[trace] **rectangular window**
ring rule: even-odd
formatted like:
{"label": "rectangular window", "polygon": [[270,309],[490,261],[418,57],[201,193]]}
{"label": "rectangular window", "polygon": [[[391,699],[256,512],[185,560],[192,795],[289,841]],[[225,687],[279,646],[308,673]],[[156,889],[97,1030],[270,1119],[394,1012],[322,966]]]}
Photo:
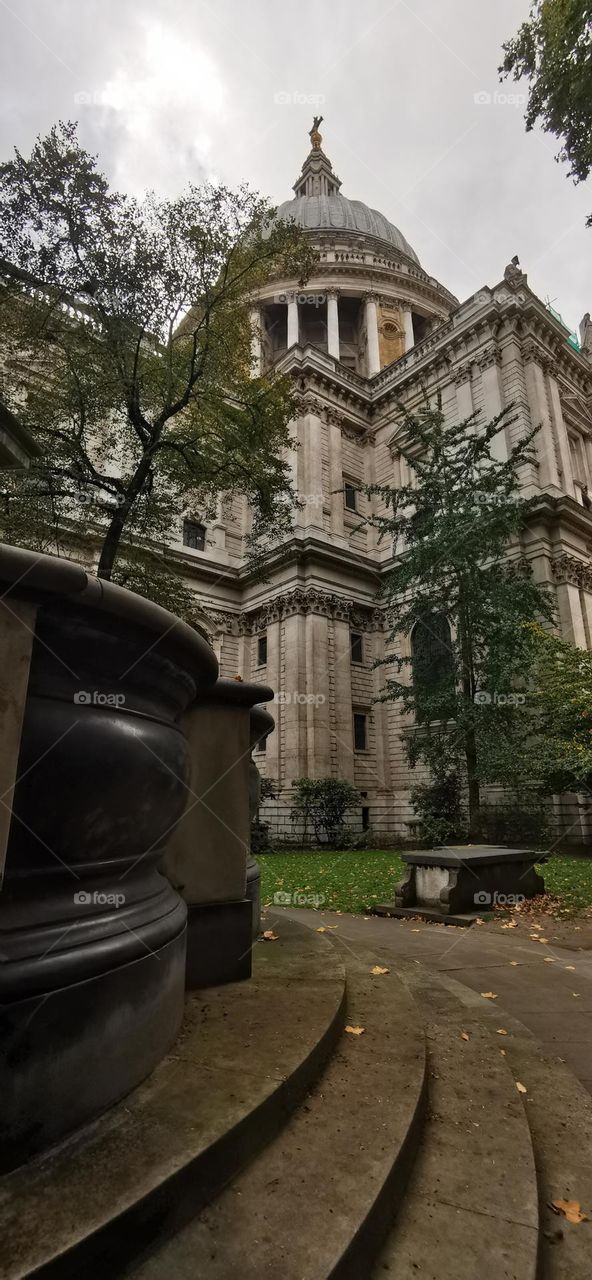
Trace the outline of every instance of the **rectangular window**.
{"label": "rectangular window", "polygon": [[344,502],[346,509],[356,512],[357,508],[357,493],[355,485],[352,482],[344,481]]}
{"label": "rectangular window", "polygon": [[258,636],[257,643],[257,666],[265,666],[267,662],[267,636],[265,632],[264,634]]}
{"label": "rectangular window", "polygon": [[205,528],[202,524],[189,520],[183,520],[183,544],[188,547],[202,551],[205,549]]}
{"label": "rectangular window", "polygon": [[362,633],[352,632],[350,634],[350,652],[352,664],[353,663],[363,664],[363,637]]}
{"label": "rectangular window", "polygon": [[362,822],[362,831],[369,831],[370,821],[370,811],[369,806],[362,806],[361,814]]}
{"label": "rectangular window", "polygon": [[257,745],[257,751],[265,753],[266,751],[267,737],[263,737]]}
{"label": "rectangular window", "polygon": [[367,749],[367,713],[355,712],[353,716],[354,742],[354,749],[358,751],[362,751]]}

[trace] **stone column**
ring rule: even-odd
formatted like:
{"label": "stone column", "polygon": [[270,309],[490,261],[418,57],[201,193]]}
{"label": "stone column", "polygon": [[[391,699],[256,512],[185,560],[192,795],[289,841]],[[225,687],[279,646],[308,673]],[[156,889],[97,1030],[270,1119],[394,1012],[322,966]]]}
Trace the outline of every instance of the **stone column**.
{"label": "stone column", "polygon": [[[379,789],[390,789],[391,781],[390,760],[388,730],[388,705],[382,702],[376,701],[373,708],[376,729],[375,741],[377,784]],[[373,661],[381,661],[385,655],[385,636],[383,630],[376,630],[371,636]],[[377,699],[384,688],[385,680],[385,667],[376,667],[373,671],[373,697]]]}
{"label": "stone column", "polygon": [[331,533],[334,538],[345,539],[344,505],[343,494],[343,475],[342,442],[341,428],[338,422],[333,421],[328,424],[329,442],[329,486],[330,490],[329,499],[331,511]]}
{"label": "stone column", "polygon": [[380,364],[377,311],[377,302],[374,296],[370,295],[366,297],[366,329],[367,351],[367,373],[370,378],[380,371]]}
{"label": "stone column", "polygon": [[333,291],[328,293],[327,298],[327,326],[328,354],[339,361],[340,355],[339,322],[338,309],[338,293]]}
{"label": "stone column", "polygon": [[541,488],[553,488],[561,489],[552,423],[549,411],[543,372],[533,354],[525,360],[525,377],[532,424],[541,423],[541,427],[534,439],[534,443],[539,461],[539,473],[538,478]]}
{"label": "stone column", "polygon": [[403,310],[403,314],[405,338],[405,352],[409,351],[415,344],[412,313],[410,309],[407,308]]}
{"label": "stone column", "polygon": [[556,379],[552,374],[548,372],[546,381],[548,389],[552,415],[561,467],[564,492],[571,497],[575,497],[575,489],[573,477],[569,440],[563,416],[559,390]]}
{"label": "stone column", "polygon": [[[488,422],[500,413],[504,405],[501,378],[501,372],[498,356],[495,352],[484,358],[481,368],[481,373],[483,396],[483,410],[484,418]],[[508,450],[505,427],[490,443],[492,457],[499,461],[506,461],[508,457]]]}
{"label": "stone column", "polygon": [[250,311],[250,320],[252,333],[251,342],[251,358],[252,362],[251,367],[253,377],[260,377],[262,370],[262,352],[261,329],[261,313],[259,307],[253,307]]}
{"label": "stone column", "polygon": [[[281,687],[281,624],[278,620],[267,623],[267,659],[266,678],[276,697],[280,691]],[[283,713],[283,707],[279,698],[269,709],[273,714],[276,726],[275,731],[271,733],[266,742],[265,771],[266,776],[272,778],[281,784],[281,755],[280,751],[281,737],[281,720]]]}
{"label": "stone column", "polygon": [[457,408],[460,423],[472,415],[474,409],[471,380],[471,374],[469,366],[464,366],[456,371],[455,375],[456,395]]}
{"label": "stone column", "polygon": [[323,529],[323,484],[322,461],[322,441],[323,425],[320,418],[314,414],[306,414],[303,425],[304,433],[304,482],[299,495],[304,498],[306,505],[304,512],[306,526],[311,526]]}
{"label": "stone column", "polygon": [[350,625],[348,621],[336,618],[334,622],[334,644],[335,734],[341,779],[354,783],[353,719],[351,673]]}
{"label": "stone column", "polygon": [[283,753],[284,771],[283,786],[289,788],[293,780],[306,775],[307,769],[306,736],[306,704],[299,701],[296,695],[306,691],[306,641],[305,632],[306,616],[301,614],[295,614],[286,618],[284,622],[284,652],[283,656],[284,682],[282,693],[284,704],[282,709],[283,729]]}
{"label": "stone column", "polygon": [[288,349],[293,346],[298,344],[299,340],[299,324],[297,294],[291,294],[287,306],[287,345]]}
{"label": "stone column", "polygon": [[329,719],[330,712],[328,658],[328,617],[321,615],[310,613],[306,616],[306,698],[307,775],[314,778],[329,777],[331,772],[331,744]]}
{"label": "stone column", "polygon": [[587,649],[587,640],[582,609],[582,603],[579,587],[573,582],[566,580],[557,585],[557,604],[563,638],[580,648]]}

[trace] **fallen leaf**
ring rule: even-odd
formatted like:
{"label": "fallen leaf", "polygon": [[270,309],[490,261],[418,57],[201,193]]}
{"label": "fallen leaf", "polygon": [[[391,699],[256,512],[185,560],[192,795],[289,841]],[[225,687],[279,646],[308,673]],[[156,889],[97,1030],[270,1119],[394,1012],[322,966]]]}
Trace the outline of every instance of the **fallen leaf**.
{"label": "fallen leaf", "polygon": [[480,993],[483,998],[494,999],[498,998],[497,994],[492,992],[482,992]]}
{"label": "fallen leaf", "polygon": [[580,993],[578,993],[572,992],[572,996],[575,998],[580,998]]}
{"label": "fallen leaf", "polygon": [[502,1056],[506,1056],[506,1052],[504,1049],[500,1049],[500,1053]]}
{"label": "fallen leaf", "polygon": [[262,938],[267,941],[278,940],[278,935],[271,930],[263,931]]}
{"label": "fallen leaf", "polygon": [[553,963],[554,961],[554,957],[545,957],[544,960],[544,962]]}
{"label": "fallen leaf", "polygon": [[566,971],[574,971],[576,970],[576,966],[570,965],[566,966],[564,966]]}
{"label": "fallen leaf", "polygon": [[326,928],[325,926],[321,926],[316,929],[316,931],[322,933],[326,932]]}
{"label": "fallen leaf", "polygon": [[516,967],[519,965],[519,962],[518,962],[514,960],[509,962],[511,966]]}
{"label": "fallen leaf", "polygon": [[554,1212],[563,1216],[572,1224],[578,1224],[584,1221],[588,1221],[587,1215],[581,1212],[581,1206],[579,1202],[575,1200],[556,1199],[550,1203],[550,1207]]}
{"label": "fallen leaf", "polygon": [[345,1028],[345,1032],[352,1035],[357,1036],[362,1035],[365,1031],[364,1027],[348,1025]]}
{"label": "fallen leaf", "polygon": [[468,1033],[464,1031],[462,1032],[461,1033],[461,1038],[466,1041],[469,1041],[470,1038]]}
{"label": "fallen leaf", "polygon": [[508,1035],[508,1031],[506,1029],[500,1028],[498,1029],[497,1030],[497,1034],[504,1035]]}
{"label": "fallen leaf", "polygon": [[371,970],[372,975],[382,975],[387,974],[390,972],[389,968],[383,966],[375,965]]}
{"label": "fallen leaf", "polygon": [[420,929],[418,928],[413,928],[412,927],[411,932],[420,932]]}
{"label": "fallen leaf", "polygon": [[526,1094],[527,1093],[527,1089],[521,1082],[517,1081],[516,1082],[516,1087],[518,1091],[522,1094]]}
{"label": "fallen leaf", "polygon": [[517,921],[509,921],[507,922],[502,924],[501,927],[503,929],[508,929],[517,927]]}
{"label": "fallen leaf", "polygon": [[485,921],[481,918],[477,917],[474,922],[477,925],[484,925]]}

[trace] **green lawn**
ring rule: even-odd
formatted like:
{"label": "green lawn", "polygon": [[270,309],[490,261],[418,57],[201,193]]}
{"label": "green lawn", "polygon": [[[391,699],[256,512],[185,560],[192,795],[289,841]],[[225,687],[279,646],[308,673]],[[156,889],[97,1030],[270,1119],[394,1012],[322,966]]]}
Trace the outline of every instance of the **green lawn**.
{"label": "green lawn", "polygon": [[[262,899],[264,903],[274,903],[274,895],[288,894],[292,900],[284,905],[301,906],[323,910],[363,913],[375,903],[393,900],[393,885],[404,876],[401,856],[395,851],[323,851],[316,852],[275,853],[258,856],[262,874]],[[563,908],[573,912],[592,906],[592,860],[554,857],[542,869],[547,891],[560,899]],[[293,898],[300,894],[306,901]]]}

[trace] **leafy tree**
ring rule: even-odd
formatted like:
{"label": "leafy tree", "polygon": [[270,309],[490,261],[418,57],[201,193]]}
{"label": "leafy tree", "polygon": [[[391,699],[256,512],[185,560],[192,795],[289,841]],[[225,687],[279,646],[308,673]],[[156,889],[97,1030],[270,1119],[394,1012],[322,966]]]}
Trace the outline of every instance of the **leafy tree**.
{"label": "leafy tree", "polygon": [[533,662],[531,686],[527,701],[531,714],[531,733],[524,749],[524,763],[517,762],[517,767],[537,778],[542,790],[548,794],[592,789],[592,652],[578,648],[537,625],[528,628],[534,639]]}
{"label": "leafy tree", "polygon": [[512,420],[507,409],[483,426],[476,414],[457,424],[446,422],[440,406],[424,406],[416,415],[403,409],[396,445],[411,470],[412,481],[399,487],[369,486],[367,495],[379,500],[381,510],[368,518],[398,551],[393,566],[385,576],[383,591],[393,638],[411,637],[411,652],[396,654],[383,697],[397,700],[402,713],[415,717],[405,736],[410,765],[426,765],[435,781],[462,776],[467,789],[469,838],[480,834],[480,787],[483,782],[503,781],[516,738],[526,737],[525,694],[515,692],[528,677],[535,639],[524,623],[553,616],[549,597],[533,580],[520,551],[520,536],[535,500],[520,497],[519,468],[532,459],[533,432],[512,448],[506,461],[496,459],[491,445]]}
{"label": "leafy tree", "polygon": [[429,846],[435,846],[464,841],[467,833],[467,821],[463,799],[461,778],[457,770],[447,768],[447,761],[443,760],[440,766],[432,770],[432,780],[428,783],[419,784],[412,789],[411,801],[416,812],[419,816],[419,832],[422,842]]}
{"label": "leafy tree", "polygon": [[310,824],[313,828],[317,844],[337,848],[343,845],[346,835],[345,817],[348,810],[360,804],[362,799],[356,788],[348,782],[331,778],[312,779],[306,777],[293,781],[292,786],[295,792],[295,797],[290,816],[292,822],[301,821],[304,827],[304,839],[307,835]]}
{"label": "leafy tree", "polygon": [[[504,44],[504,60],[499,70],[502,78],[511,74],[516,81],[524,77],[530,82],[525,120],[528,131],[538,122],[546,132],[554,134],[563,143],[556,159],[567,162],[570,174],[577,183],[587,178],[592,166],[592,3],[588,0],[532,0],[529,19],[522,23],[513,39]],[[586,222],[592,225],[592,213]]]}
{"label": "leafy tree", "polygon": [[172,201],[149,193],[141,202],[110,189],[94,160],[78,143],[75,124],[59,124],[25,157],[18,152],[0,168],[0,342],[5,402],[42,445],[43,455],[26,476],[7,479],[0,515],[5,536],[39,545],[53,538],[58,551],[74,539],[98,548],[98,574],[105,578],[139,575],[151,587],[151,565],[161,562],[163,582],[170,569],[169,536],[184,507],[208,514],[220,493],[243,494],[254,510],[252,546],[262,548],[290,528],[293,497],[285,455],[294,403],[292,387],[286,377],[252,376],[248,294],[280,271],[306,278],[312,261],[299,228],[275,221],[269,203],[246,187],[234,192],[223,186],[190,187]]}

